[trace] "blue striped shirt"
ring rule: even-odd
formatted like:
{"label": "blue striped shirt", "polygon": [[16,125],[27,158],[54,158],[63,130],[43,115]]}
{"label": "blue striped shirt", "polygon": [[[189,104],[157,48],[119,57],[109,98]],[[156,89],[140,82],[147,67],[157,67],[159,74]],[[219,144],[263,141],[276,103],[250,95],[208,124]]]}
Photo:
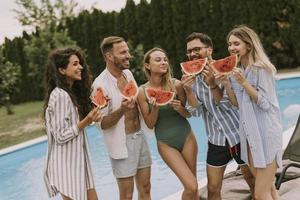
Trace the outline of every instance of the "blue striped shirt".
{"label": "blue striped shirt", "polygon": [[193,92],[196,96],[200,106],[194,108],[187,104],[186,108],[192,115],[198,117],[201,113],[204,120],[209,142],[215,145],[221,146],[225,146],[226,139],[231,147],[240,142],[239,133],[239,120],[238,111],[231,105],[227,96],[225,92],[221,101],[217,104],[214,99],[212,93],[210,89],[204,81],[204,77],[201,74],[196,77],[196,80],[193,86]]}

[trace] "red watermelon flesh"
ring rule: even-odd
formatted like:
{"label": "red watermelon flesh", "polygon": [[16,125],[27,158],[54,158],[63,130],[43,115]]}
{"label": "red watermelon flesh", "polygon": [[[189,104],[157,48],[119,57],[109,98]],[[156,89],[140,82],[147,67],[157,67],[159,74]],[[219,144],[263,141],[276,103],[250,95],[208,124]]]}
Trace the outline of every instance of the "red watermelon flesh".
{"label": "red watermelon flesh", "polygon": [[138,94],[138,87],[136,83],[134,82],[136,81],[130,80],[125,86],[121,93],[122,95],[125,99],[136,98]]}
{"label": "red watermelon flesh", "polygon": [[204,68],[207,62],[207,58],[203,59],[199,59],[191,61],[184,62],[180,63],[182,69],[185,74],[190,75],[196,75],[200,73]]}
{"label": "red watermelon flesh", "polygon": [[93,97],[91,98],[92,102],[93,103],[97,106],[101,108],[100,109],[105,107],[106,105],[107,107],[108,100],[104,94],[103,90],[100,86],[99,89],[98,87]]}
{"label": "red watermelon flesh", "polygon": [[148,88],[145,89],[146,96],[149,101],[152,97],[153,98],[156,100],[156,104],[160,106],[166,105],[172,101],[175,95],[175,93],[174,92],[158,89],[148,87]]}
{"label": "red watermelon flesh", "polygon": [[229,56],[222,59],[221,59],[214,61],[211,63],[212,67],[216,73],[221,74],[227,74],[231,73],[233,69],[237,66],[239,58],[237,54],[236,54]]}

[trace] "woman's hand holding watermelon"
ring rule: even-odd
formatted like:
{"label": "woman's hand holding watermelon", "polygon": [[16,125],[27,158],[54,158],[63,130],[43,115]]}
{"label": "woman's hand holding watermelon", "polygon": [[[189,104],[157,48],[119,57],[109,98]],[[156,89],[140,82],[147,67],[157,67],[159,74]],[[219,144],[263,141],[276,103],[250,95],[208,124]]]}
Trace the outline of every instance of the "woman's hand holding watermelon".
{"label": "woman's hand holding watermelon", "polygon": [[215,77],[216,84],[220,84],[220,83],[226,88],[228,86],[230,86],[230,82],[227,75],[221,74],[216,74]]}
{"label": "woman's hand holding watermelon", "polygon": [[182,107],[183,109],[183,107],[180,100],[174,99],[170,102],[170,106],[172,106],[174,110],[176,110],[178,113]]}
{"label": "woman's hand holding watermelon", "polygon": [[99,106],[95,107],[88,113],[88,114],[85,118],[78,123],[78,128],[81,130],[85,128],[85,127],[89,125],[93,122],[101,122],[101,121],[103,117],[103,115],[102,114]]}
{"label": "woman's hand holding watermelon", "polygon": [[157,103],[156,104],[156,99],[153,97],[151,97],[148,102],[149,102],[150,105],[152,105],[152,110],[153,108],[157,109],[159,107]]}
{"label": "woman's hand holding watermelon", "polygon": [[182,116],[186,118],[186,117],[190,117],[191,115],[184,106],[183,106],[181,101],[177,99],[173,99],[169,104],[170,104],[170,106]]}
{"label": "woman's hand holding watermelon", "polygon": [[246,78],[244,76],[239,68],[235,68],[237,69],[234,69],[233,74],[235,78],[240,85],[245,86],[245,85],[247,82]]}

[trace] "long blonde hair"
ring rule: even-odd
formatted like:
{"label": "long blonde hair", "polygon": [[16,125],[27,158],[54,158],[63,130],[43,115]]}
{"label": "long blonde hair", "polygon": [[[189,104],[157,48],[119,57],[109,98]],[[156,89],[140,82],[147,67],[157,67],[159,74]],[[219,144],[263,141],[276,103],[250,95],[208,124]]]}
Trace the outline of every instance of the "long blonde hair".
{"label": "long blonde hair", "polygon": [[164,74],[162,78],[162,88],[168,90],[175,91],[175,87],[173,82],[172,79],[172,71],[166,51],[160,48],[156,47],[155,47],[151,49],[144,54],[143,64],[144,66],[144,72],[148,80],[150,80],[151,72],[150,70],[145,67],[146,62],[148,65],[150,62],[151,54],[154,52],[159,51],[165,54],[167,58],[168,64],[168,68],[167,73]]}
{"label": "long blonde hair", "polygon": [[270,60],[266,54],[264,49],[258,36],[252,29],[244,25],[241,25],[237,26],[228,33],[227,38],[227,42],[229,41],[229,37],[232,35],[236,36],[238,38],[244,42],[248,45],[249,45],[250,50],[249,51],[249,66],[251,66],[255,64],[260,67],[265,67],[269,72],[274,74],[276,73],[276,69],[274,65],[272,64]]}

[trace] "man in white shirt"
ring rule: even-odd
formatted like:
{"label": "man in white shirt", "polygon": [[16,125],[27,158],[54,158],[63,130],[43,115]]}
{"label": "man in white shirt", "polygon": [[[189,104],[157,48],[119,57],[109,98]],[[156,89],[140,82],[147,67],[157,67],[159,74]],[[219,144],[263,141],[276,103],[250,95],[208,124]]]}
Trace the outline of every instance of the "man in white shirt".
{"label": "man in white shirt", "polygon": [[135,79],[129,69],[130,65],[129,61],[131,57],[128,46],[123,38],[115,36],[109,36],[111,37],[104,38],[100,47],[106,63],[106,68],[95,80],[92,87],[94,93],[100,86],[109,99],[110,99],[107,107],[102,110],[103,118],[99,125],[102,130],[105,144],[108,150],[114,175],[116,177],[119,189],[120,199],[132,199],[134,187],[134,179],[135,177],[138,193],[138,198],[141,200],[150,200],[150,179],[151,165],[152,163],[149,148],[145,136],[141,128],[137,104],[133,98],[129,99],[124,99],[121,94],[121,92],[129,81]]}

